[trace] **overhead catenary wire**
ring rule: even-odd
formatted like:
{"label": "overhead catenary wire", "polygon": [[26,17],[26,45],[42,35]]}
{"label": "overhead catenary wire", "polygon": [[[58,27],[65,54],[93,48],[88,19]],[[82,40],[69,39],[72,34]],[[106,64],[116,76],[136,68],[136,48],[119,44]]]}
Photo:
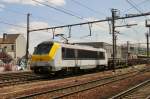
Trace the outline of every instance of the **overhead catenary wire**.
{"label": "overhead catenary wire", "polygon": [[[124,26],[126,26],[132,29],[133,31],[133,29],[132,25],[136,25],[138,24],[131,24],[131,27],[130,25],[127,21],[126,19],[122,19],[121,23],[127,24]],[[124,15],[124,12],[120,12],[123,13]],[[118,26],[117,25],[117,27],[118,27]]]}
{"label": "overhead catenary wire", "polygon": [[[145,0],[137,4],[136,5],[132,0],[129,1],[129,0],[126,0],[132,7],[128,9],[128,10],[132,8],[135,8],[139,13],[143,13],[142,12],[138,7],[138,5],[140,5],[150,0]],[[131,27],[133,31],[137,34],[138,34],[138,31]],[[145,18],[147,19],[146,15]],[[126,23],[125,19],[124,22]],[[131,1],[132,1],[132,3],[130,2]],[[134,3],[135,4],[131,4],[133,3]]]}
{"label": "overhead catenary wire", "polygon": [[[9,12],[14,13],[21,16],[27,16],[27,14],[25,13],[16,11],[11,9],[7,9],[3,7],[0,6],[0,9],[2,9]],[[34,17],[32,14],[32,17],[36,18],[38,17]]]}
{"label": "overhead catenary wire", "polygon": [[127,2],[128,3],[140,13],[142,13],[141,9],[140,11],[139,9],[139,7],[138,9],[134,3],[133,5],[133,1],[131,2],[130,0],[126,0]]}
{"label": "overhead catenary wire", "polygon": [[9,25],[15,27],[23,28],[27,28],[27,27],[19,25],[18,25],[11,23],[10,23],[3,21],[0,20],[0,23],[3,24]]}
{"label": "overhead catenary wire", "polygon": [[[0,9],[2,9],[9,12],[14,13],[18,15],[27,16],[27,14],[22,12],[17,11],[10,9],[7,8],[7,9],[3,7],[0,6]],[[40,17],[36,17],[31,14],[32,17],[37,18],[42,18]]]}
{"label": "overhead catenary wire", "polygon": [[[4,9],[10,12],[20,15],[23,15],[25,16],[28,15],[17,11],[15,11],[11,9],[6,9],[2,7],[2,9]],[[7,25],[12,25],[18,27],[22,27],[14,24],[8,23],[7,23]],[[87,20],[85,18],[78,16],[77,18]],[[34,18],[40,18],[41,20],[41,17],[36,17],[32,15],[30,15]],[[39,2],[36,0],[31,0],[36,2],[40,4],[41,4],[40,2]],[[53,7],[49,5],[46,5],[51,7],[54,8],[56,7]],[[69,11],[71,10],[63,9]],[[5,23],[3,22],[5,25],[6,23],[5,21]],[[42,3],[43,4],[46,6],[44,3]],[[58,8],[54,9],[56,10]],[[60,11],[62,11],[61,9]],[[73,13],[72,15],[74,15]],[[25,26],[24,28],[26,28]]]}
{"label": "overhead catenary wire", "polygon": [[[137,30],[131,27],[132,30],[137,34],[139,34]],[[149,0],[144,0],[144,1],[138,4],[138,5],[143,3]],[[123,21],[126,25],[127,23],[125,19],[124,18]],[[124,13],[123,11],[122,13]],[[132,6],[132,8],[133,8],[133,7]],[[146,16],[145,15],[145,17],[146,17]]]}
{"label": "overhead catenary wire", "polygon": [[[6,8],[0,6],[0,9],[2,9],[9,12],[14,13],[21,16],[25,16],[26,18],[27,14],[22,12],[21,12],[10,9],[6,9]],[[31,18],[41,20],[48,20],[45,18],[40,16],[36,16],[32,14],[31,15],[30,14]],[[55,22],[57,22],[61,24],[63,24],[65,23],[57,20],[55,20],[51,18],[49,19]]]}
{"label": "overhead catenary wire", "polygon": [[[137,30],[132,27],[131,26],[132,31],[136,33],[137,36],[139,33]],[[124,18],[123,21],[125,24],[128,24],[126,20]],[[137,40],[138,42],[138,39],[134,39]]]}
{"label": "overhead catenary wire", "polygon": [[76,0],[69,0],[87,9],[90,11],[100,15],[102,14],[103,16],[107,16],[105,14],[101,12],[91,8],[87,6]]}
{"label": "overhead catenary wire", "polygon": [[84,19],[84,17],[80,15],[79,15],[75,12],[73,11],[60,6],[56,6],[55,4],[47,0],[44,1],[48,2],[46,3],[53,4],[49,6],[55,7],[52,5],[55,5],[56,7],[68,12],[78,16]]}
{"label": "overhead catenary wire", "polygon": [[[53,29],[54,28],[56,29],[56,28],[62,28],[62,27],[66,27],[67,26],[51,27],[51,28],[45,28],[44,31],[45,29]],[[54,9],[55,8],[55,10],[56,10],[55,6],[54,8],[51,6],[44,3],[43,3],[42,4],[44,4],[46,6],[50,7],[49,7]],[[30,32],[33,32],[33,31],[39,31],[39,30],[43,30],[43,29],[36,29],[36,30],[31,30]],[[41,2],[39,2],[37,0],[32,0],[32,1],[36,1],[41,4]],[[62,12],[62,10],[59,9],[59,11],[61,11]],[[143,15],[143,13],[140,14]],[[72,25],[69,25],[69,26],[72,26]],[[127,16],[130,17],[130,16]],[[68,24],[67,27],[68,27]],[[63,11],[65,11],[63,10]],[[58,9],[57,9],[58,10]],[[63,12],[64,13],[64,12]],[[67,13],[68,14],[68,13]],[[80,18],[81,19],[81,18]],[[82,18],[83,19],[83,18]]]}
{"label": "overhead catenary wire", "polygon": [[[141,14],[142,13],[143,13],[132,0],[126,0],[127,2],[128,3]],[[147,19],[147,17],[145,15],[144,17]]]}
{"label": "overhead catenary wire", "polygon": [[[48,7],[58,11],[66,14],[77,18],[82,20],[86,20],[88,23],[89,20],[81,16],[75,15],[77,14],[71,13],[71,12],[67,10],[67,11],[64,9],[60,9],[55,7],[48,4],[43,3],[36,0],[31,0],[33,1],[40,4]],[[97,25],[97,24],[96,23],[96,25]],[[68,26],[67,25],[67,27],[68,27]],[[55,29],[56,29],[56,28],[55,27]],[[31,29],[31,31],[32,31],[32,30]]]}
{"label": "overhead catenary wire", "polygon": [[61,21],[56,19],[52,17],[51,18],[47,18],[39,16],[34,16],[36,15],[31,14],[31,18],[35,19],[33,18],[35,18],[39,20],[45,21],[49,20],[57,23],[58,24],[65,24],[61,19]]}
{"label": "overhead catenary wire", "polygon": [[[15,27],[22,28],[26,29],[28,27],[20,25],[19,25],[12,23],[5,21],[7,20],[3,21],[1,20],[5,20],[1,18],[0,17],[1,21],[0,19],[0,24],[3,24]],[[13,13],[24,16],[26,16],[28,15],[17,11],[16,11],[8,9],[4,9],[6,10]],[[35,16],[31,14],[31,18],[32,16],[35,20],[35,18],[40,19],[38,18],[42,19],[42,17],[36,16]],[[35,25],[32,25],[30,26],[35,28],[29,28],[31,29],[35,29],[36,28]],[[0,8],[4,8],[2,7],[0,6]],[[55,20],[54,20],[55,22],[57,21]],[[38,26],[37,28],[39,28]],[[51,18],[51,20],[52,20],[52,19]]]}
{"label": "overhead catenary wire", "polygon": [[[143,4],[149,1],[150,1],[150,0],[145,0],[137,4],[136,5],[138,6]],[[129,11],[130,10],[134,8],[132,5],[131,7],[125,10],[124,13]]]}
{"label": "overhead catenary wire", "polygon": [[[58,11],[69,15],[77,18],[83,20],[88,21],[90,21],[85,18],[81,16],[75,15],[71,10],[65,9],[63,7],[63,10],[50,5],[40,2],[36,0],[31,0],[33,1],[40,4],[48,7],[54,9]],[[47,2],[48,2],[48,1],[47,0]]]}
{"label": "overhead catenary wire", "polygon": [[[10,25],[10,26],[22,28],[27,28],[24,26],[18,25],[11,23],[3,21],[0,20],[0,23],[3,24]],[[26,16],[27,14],[15,11],[11,9],[5,9],[4,7],[0,6],[0,9],[8,10],[6,11],[12,12],[19,15]]]}
{"label": "overhead catenary wire", "polygon": [[[149,18],[145,16],[146,22]],[[135,6],[137,4],[135,3],[131,0],[129,0],[133,2],[130,4],[134,3]],[[139,10],[135,8],[137,11],[142,11],[140,10]],[[128,0],[127,0],[128,2],[130,1]],[[134,31],[136,31],[135,29]],[[147,42],[149,42],[148,40]],[[147,45],[149,45],[148,43]],[[148,54],[147,56],[149,56]],[[149,35],[148,34],[148,36],[149,36]],[[148,49],[149,49],[149,48],[148,47]]]}
{"label": "overhead catenary wire", "polygon": [[[72,14],[77,14],[75,12],[72,11],[64,8],[62,7],[59,7],[59,8],[64,9],[65,11],[68,11],[71,12]],[[82,16],[78,16],[81,17],[81,19],[85,20],[85,21],[90,21]],[[103,14],[105,16],[105,14],[104,13],[95,10],[95,13],[100,13],[100,14]],[[48,1],[48,0],[45,0],[47,2],[51,4],[54,4]],[[92,10],[94,11],[94,9],[87,7]],[[100,26],[96,24],[97,26]],[[81,4],[82,7],[82,4]],[[57,6],[58,7],[58,6]]]}
{"label": "overhead catenary wire", "polygon": [[21,12],[15,11],[11,9],[7,9],[5,8],[0,6],[0,9],[6,10],[6,11],[14,13],[19,15],[26,16],[27,14]]}
{"label": "overhead catenary wire", "polygon": [[[77,16],[77,15],[72,14],[73,12],[71,10],[68,10],[63,8],[63,10],[60,9],[58,9],[54,7],[49,5],[47,5],[47,6],[50,6],[51,8],[55,8],[55,11],[56,9],[61,11],[65,11],[66,12],[66,11],[69,11],[70,14],[76,16],[77,18],[86,20],[86,19],[80,16]],[[1,9],[4,9],[8,11],[20,15],[26,16],[28,14],[22,13],[22,12],[15,11],[11,9],[7,9],[2,7],[2,6]],[[34,16],[32,14],[31,17],[33,17],[34,19],[37,18],[37,19],[44,19],[40,17]],[[8,22],[7,25],[12,25],[17,27],[22,27],[14,24],[11,24],[11,23],[9,24]],[[31,0],[36,2],[40,4],[42,4],[38,1],[37,0]],[[43,5],[44,3],[42,3]],[[70,12],[72,12],[71,14]],[[6,22],[4,24],[6,24]],[[45,5],[46,6],[46,5]],[[66,10],[66,11],[65,11]],[[67,13],[68,14],[68,13]]]}
{"label": "overhead catenary wire", "polygon": [[[106,19],[98,20],[85,22],[81,23],[71,24],[67,25],[57,26],[46,28],[37,29],[33,30],[30,30],[30,32],[38,31],[47,30],[55,28],[55,29],[60,28],[62,28],[70,26],[78,26],[85,25],[91,23],[91,24],[94,23],[98,23],[102,22],[111,21],[112,19],[113,18],[108,18]],[[127,19],[137,17],[145,16],[150,15],[150,12],[145,13],[137,14],[128,15],[121,17],[116,17],[118,18],[114,20],[124,19]]]}
{"label": "overhead catenary wire", "polygon": [[[126,11],[130,11],[129,10],[134,8],[135,9],[140,13],[142,13],[142,12],[138,7],[138,5],[144,4],[145,2],[150,1],[150,0],[145,0],[137,4],[136,5],[132,0],[132,3],[128,0],[126,0],[127,2],[128,3],[132,6],[128,9],[122,12],[123,13],[128,12]],[[137,30],[131,27],[132,30],[137,34],[139,34]],[[126,24],[128,23],[124,20],[126,19],[123,19],[125,24]],[[145,18],[147,18],[146,15]],[[132,4],[133,2],[134,4]]]}
{"label": "overhead catenary wire", "polygon": [[36,0],[31,0],[40,4],[48,7],[56,10],[65,14],[69,15],[73,17],[75,17],[79,19],[85,19],[83,17],[73,14],[69,12],[55,7],[44,3],[40,2]]}
{"label": "overhead catenary wire", "polygon": [[[15,27],[21,28],[25,28],[26,29],[28,27],[21,25],[19,25],[12,23],[4,21],[2,21],[1,17],[0,19],[0,24],[3,24]],[[29,29],[33,29],[35,28],[31,28]],[[35,27],[35,26],[34,25],[34,27]]]}

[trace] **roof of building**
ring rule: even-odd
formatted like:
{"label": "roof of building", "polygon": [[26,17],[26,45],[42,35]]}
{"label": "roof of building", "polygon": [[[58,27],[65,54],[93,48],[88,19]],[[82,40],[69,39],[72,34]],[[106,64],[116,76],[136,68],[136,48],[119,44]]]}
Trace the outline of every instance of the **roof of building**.
{"label": "roof of building", "polygon": [[6,34],[6,38],[4,39],[5,38],[0,38],[0,44],[11,44],[15,43],[15,42],[17,38],[20,34]]}

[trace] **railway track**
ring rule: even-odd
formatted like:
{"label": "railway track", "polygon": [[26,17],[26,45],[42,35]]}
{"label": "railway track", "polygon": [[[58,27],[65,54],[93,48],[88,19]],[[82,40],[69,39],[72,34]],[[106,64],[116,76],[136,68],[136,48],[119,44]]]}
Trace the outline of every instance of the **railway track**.
{"label": "railway track", "polygon": [[111,99],[150,99],[150,80],[146,80],[148,81],[145,81],[131,88],[116,95],[110,98]]}
{"label": "railway track", "polygon": [[86,82],[74,84],[75,85],[64,86],[60,88],[52,89],[46,91],[38,92],[35,93],[22,96],[14,97],[17,99],[34,98],[39,98],[37,97],[43,98],[41,97],[46,95],[48,97],[46,98],[56,99],[63,98],[76,94],[80,92],[82,92],[92,89],[102,86],[108,85],[114,82],[119,82],[117,81],[123,80],[127,78],[133,77],[137,75],[142,74],[149,71],[150,70],[143,70],[141,71],[134,71],[123,74],[113,76],[109,77],[107,77],[99,79]]}
{"label": "railway track", "polygon": [[29,71],[25,71],[27,72],[20,72],[10,73],[6,73],[0,74],[0,86],[1,88],[4,87],[13,85],[22,84],[30,82],[37,81],[44,78],[43,76],[36,75],[33,73]]}
{"label": "railway track", "polygon": [[30,71],[21,71],[19,72],[12,72],[4,73],[0,73],[0,88],[13,85],[22,84],[28,83],[30,82],[34,82],[42,80],[51,80],[64,78],[77,76],[85,74],[92,73],[90,72],[84,73],[72,75],[64,75],[63,77],[61,76],[52,76],[52,74],[50,78],[50,75],[46,76],[45,74],[45,76],[39,75],[37,75]]}

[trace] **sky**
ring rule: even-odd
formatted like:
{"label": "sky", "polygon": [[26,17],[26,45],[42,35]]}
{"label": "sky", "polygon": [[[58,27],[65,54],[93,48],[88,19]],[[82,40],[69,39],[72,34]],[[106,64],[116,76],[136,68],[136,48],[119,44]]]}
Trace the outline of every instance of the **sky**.
{"label": "sky", "polygon": [[[14,34],[19,33],[25,36],[26,38],[26,29],[27,13],[30,13],[30,30],[34,29],[51,27],[54,26],[58,26],[71,24],[96,20],[100,20],[105,19],[109,17],[111,17],[111,10],[112,8],[117,9],[117,16],[121,17],[126,15],[127,14],[140,14],[141,12],[145,13],[146,12],[150,12],[150,0],[0,0],[0,37],[1,35],[1,38],[3,33]],[[111,44],[112,42],[112,36],[109,31],[109,27],[108,22],[102,22],[104,23],[100,23],[92,24],[91,32],[92,30],[92,36],[86,36],[90,34],[89,30],[89,26],[87,25],[76,26],[71,28],[71,38],[69,38],[70,43],[71,42],[106,42]],[[117,44],[123,44],[127,42],[128,41],[131,43],[145,43],[146,41],[145,37],[145,33],[148,32],[148,28],[145,27],[145,20],[150,18],[147,16],[145,17],[141,17],[129,19],[121,20],[117,20],[115,24],[116,26],[128,24],[137,24],[137,26],[134,26],[130,28],[124,27],[116,28],[116,30],[120,32],[119,33],[117,37]],[[39,43],[43,41],[50,40],[52,40],[52,30],[44,30],[46,31],[30,32],[30,53],[32,53],[35,46]],[[65,37],[68,37],[69,30],[70,29],[66,28],[55,29],[55,34],[65,34]],[[61,40],[59,37],[55,37],[55,40]]]}

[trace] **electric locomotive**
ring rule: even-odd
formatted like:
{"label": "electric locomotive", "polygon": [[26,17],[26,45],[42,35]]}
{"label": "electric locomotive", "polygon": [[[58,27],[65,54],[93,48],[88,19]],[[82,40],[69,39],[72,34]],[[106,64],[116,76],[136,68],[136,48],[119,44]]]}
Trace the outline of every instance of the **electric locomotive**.
{"label": "electric locomotive", "polygon": [[107,67],[108,63],[108,60],[106,50],[105,50],[101,48],[95,48],[88,46],[79,45],[73,44],[67,44],[58,42],[50,41],[46,41],[39,44],[38,44],[33,53],[31,60],[31,70],[32,70],[36,73],[55,73],[61,71],[66,71],[64,72],[71,71],[84,70],[88,69],[92,69],[96,68],[98,69],[103,67]]}

